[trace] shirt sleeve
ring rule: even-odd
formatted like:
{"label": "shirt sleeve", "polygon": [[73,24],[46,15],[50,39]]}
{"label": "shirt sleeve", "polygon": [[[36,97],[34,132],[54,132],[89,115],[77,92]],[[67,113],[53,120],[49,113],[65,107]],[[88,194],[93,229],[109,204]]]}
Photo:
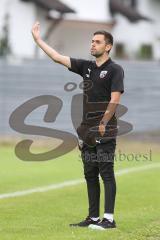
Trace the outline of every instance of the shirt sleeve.
{"label": "shirt sleeve", "polygon": [[80,59],[70,58],[71,64],[71,68],[68,68],[68,70],[78,74],[82,76],[83,76],[84,64],[85,66],[86,60]]}
{"label": "shirt sleeve", "polygon": [[123,93],[124,91],[124,71],[122,67],[118,65],[115,65],[112,71],[111,89],[111,92],[119,92]]}

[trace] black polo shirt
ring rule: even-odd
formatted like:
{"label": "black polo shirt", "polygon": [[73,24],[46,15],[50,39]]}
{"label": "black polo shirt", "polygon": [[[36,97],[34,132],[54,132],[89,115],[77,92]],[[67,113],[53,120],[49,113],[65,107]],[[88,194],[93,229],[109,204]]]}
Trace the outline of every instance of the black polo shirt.
{"label": "black polo shirt", "polygon": [[[119,92],[124,93],[124,86],[123,82],[124,76],[124,72],[122,67],[114,62],[110,58],[104,63],[98,67],[95,61],[91,61],[87,60],[71,58],[71,68],[68,69],[73,72],[78,74],[83,77],[83,121],[81,122],[86,122],[91,123],[93,118],[96,116],[100,118],[94,118],[100,121],[103,115],[107,108],[108,103],[111,99],[111,92]],[[114,115],[110,121],[110,124],[116,125],[116,119]]]}

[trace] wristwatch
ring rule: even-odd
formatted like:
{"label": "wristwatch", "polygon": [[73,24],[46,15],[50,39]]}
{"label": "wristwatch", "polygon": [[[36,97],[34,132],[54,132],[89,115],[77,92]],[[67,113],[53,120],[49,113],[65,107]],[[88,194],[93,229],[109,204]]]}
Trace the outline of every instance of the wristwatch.
{"label": "wristwatch", "polygon": [[101,120],[100,123],[101,124],[105,126],[107,125],[108,121],[106,120]]}

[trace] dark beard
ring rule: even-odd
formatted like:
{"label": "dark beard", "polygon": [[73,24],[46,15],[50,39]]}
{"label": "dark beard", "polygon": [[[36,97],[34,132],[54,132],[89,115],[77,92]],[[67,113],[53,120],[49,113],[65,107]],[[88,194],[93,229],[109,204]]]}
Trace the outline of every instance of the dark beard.
{"label": "dark beard", "polygon": [[93,56],[97,58],[101,57],[104,53],[97,53],[93,54],[90,54]]}

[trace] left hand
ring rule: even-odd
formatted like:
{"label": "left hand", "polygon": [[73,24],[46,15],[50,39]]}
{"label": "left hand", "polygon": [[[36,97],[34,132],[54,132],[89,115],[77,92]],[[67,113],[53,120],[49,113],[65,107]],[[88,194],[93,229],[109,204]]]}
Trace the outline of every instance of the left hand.
{"label": "left hand", "polygon": [[100,124],[99,127],[99,132],[102,137],[103,137],[103,136],[105,133],[105,125],[104,124]]}
{"label": "left hand", "polygon": [[31,33],[32,31],[32,35],[36,43],[40,38],[40,24],[41,23],[37,22],[33,25],[32,29]]}

